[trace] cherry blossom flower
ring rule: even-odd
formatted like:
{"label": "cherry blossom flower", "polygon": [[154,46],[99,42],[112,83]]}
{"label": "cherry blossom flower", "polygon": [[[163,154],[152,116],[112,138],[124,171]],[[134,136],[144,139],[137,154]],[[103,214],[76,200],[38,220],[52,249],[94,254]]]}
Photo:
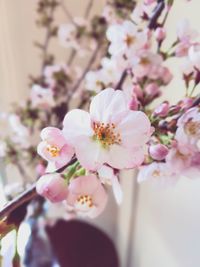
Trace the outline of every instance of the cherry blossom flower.
{"label": "cherry blossom flower", "polygon": [[59,202],[60,202],[66,199],[68,191],[66,181],[57,173],[53,173],[55,174],[47,174],[40,177],[36,184],[36,190],[38,194],[46,198],[52,202],[54,203]]}
{"label": "cherry blossom flower", "polygon": [[116,201],[118,205],[122,203],[123,195],[122,189],[117,176],[114,174],[114,170],[111,167],[104,165],[98,170],[98,174],[100,179],[103,184],[107,184],[112,186],[113,191]]}
{"label": "cherry blossom flower", "polygon": [[47,108],[52,107],[56,104],[55,103],[53,96],[53,91],[49,88],[44,88],[39,85],[33,85],[30,96],[32,105],[34,108],[38,108],[49,109]]}
{"label": "cherry blossom flower", "polygon": [[169,106],[170,107],[168,102],[166,101],[164,102],[157,107],[156,107],[154,111],[154,115],[162,117],[164,117],[168,114],[169,110]]}
{"label": "cherry blossom flower", "polygon": [[144,159],[144,146],[151,136],[152,131],[149,119],[147,117],[143,112],[129,110],[125,98],[125,94],[121,91],[110,88],[104,90],[96,96],[93,99],[90,106],[90,113],[85,111],[76,109],[71,111],[65,116],[64,123],[64,127],[63,131],[66,138],[75,148],[76,155],[82,166],[90,170],[96,170],[106,163],[112,167],[119,169],[132,168],[141,165]]}
{"label": "cherry blossom flower", "polygon": [[98,216],[104,209],[106,205],[107,201],[107,195],[99,179],[94,175],[89,175],[85,176],[81,176],[72,180],[69,185],[68,189],[67,204],[70,207],[75,211],[77,215],[83,216],[87,216],[91,218],[94,218]]}
{"label": "cherry blossom flower", "polygon": [[77,49],[78,47],[77,41],[76,40],[77,30],[75,25],[71,23],[72,24],[68,23],[70,24],[64,24],[60,25],[60,26],[58,30],[58,37],[60,41],[60,44],[65,47],[71,47]]}
{"label": "cherry blossom flower", "polygon": [[88,72],[85,78],[85,86],[88,91],[93,91],[91,92],[99,93],[104,87],[104,76],[102,70],[100,69],[101,70],[93,71]]}
{"label": "cherry blossom flower", "polygon": [[142,167],[140,168],[137,179],[139,183],[149,180],[151,180],[158,185],[162,187],[173,185],[178,181],[179,177],[179,176],[172,172],[167,164],[165,163],[159,162],[161,163],[154,162],[150,164]]}
{"label": "cherry blossom flower", "polygon": [[192,63],[194,67],[198,69],[200,72],[200,43],[199,45],[195,45],[194,47],[194,45],[190,47],[188,54],[190,62]]}
{"label": "cherry blossom flower", "polygon": [[38,146],[38,154],[48,161],[49,165],[49,171],[52,170],[62,167],[70,161],[74,153],[74,149],[68,144],[61,130],[58,129],[53,127],[47,127],[42,130],[41,135],[42,141]]}
{"label": "cherry blossom flower", "polygon": [[112,25],[108,28],[107,33],[107,37],[110,42],[111,42],[109,48],[109,53],[112,55],[117,55],[119,54],[124,55],[122,54],[129,56],[135,54],[135,50],[140,49],[144,46],[147,40],[147,35],[143,32],[138,32],[138,28],[130,21],[125,21],[121,24],[118,24]]}
{"label": "cherry blossom flower", "polygon": [[189,21],[186,19],[184,19],[180,21],[177,27],[177,34],[179,42],[178,43],[176,47],[176,56],[183,57],[183,56],[187,56],[188,52],[189,49],[194,42],[196,37],[198,36],[198,32],[197,32],[191,28]]}
{"label": "cherry blossom flower", "polygon": [[179,149],[184,153],[190,151],[199,151],[198,143],[200,136],[200,113],[198,108],[196,107],[195,107],[190,109],[184,114],[181,117],[178,121],[177,124],[178,127],[176,132],[175,139],[177,140]]}

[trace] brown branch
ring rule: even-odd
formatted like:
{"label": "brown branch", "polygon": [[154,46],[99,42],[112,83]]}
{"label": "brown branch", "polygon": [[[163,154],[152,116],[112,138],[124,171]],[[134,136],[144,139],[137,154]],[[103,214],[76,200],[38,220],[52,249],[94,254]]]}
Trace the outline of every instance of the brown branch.
{"label": "brown branch", "polygon": [[118,83],[116,84],[115,89],[115,90],[119,89],[117,90],[122,90],[122,86],[126,79],[127,75],[127,70],[124,70],[122,74]]}
{"label": "brown branch", "polygon": [[164,0],[159,0],[157,5],[155,9],[151,18],[150,19],[148,27],[150,29],[156,29],[158,25],[158,22],[157,22],[165,7],[165,3]]}
{"label": "brown branch", "polygon": [[[36,184],[33,184],[31,187],[16,197],[5,205],[0,211],[0,221],[4,219],[4,218],[9,216],[10,212],[11,213],[19,207],[25,203],[33,199],[37,196],[36,189]],[[66,168],[72,164],[76,161],[76,158],[73,158],[70,162],[61,168],[55,171],[60,173],[66,169],[64,168]]]}
{"label": "brown branch", "polygon": [[86,20],[89,16],[93,5],[94,0],[89,0],[88,4],[85,11],[84,17]]}

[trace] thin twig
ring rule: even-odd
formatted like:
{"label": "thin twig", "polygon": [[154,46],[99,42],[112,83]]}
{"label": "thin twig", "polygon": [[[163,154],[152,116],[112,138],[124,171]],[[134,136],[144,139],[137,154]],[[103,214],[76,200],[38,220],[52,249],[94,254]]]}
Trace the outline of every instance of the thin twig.
{"label": "thin twig", "polygon": [[151,18],[150,19],[148,27],[150,29],[156,29],[158,24],[158,22],[157,22],[165,7],[165,3],[164,0],[160,0],[162,1],[158,1],[158,3]]}
{"label": "thin twig", "polygon": [[117,90],[122,90],[122,86],[126,79],[127,75],[127,70],[124,70],[122,74],[118,83],[116,84],[115,89],[115,90],[119,89]]}
{"label": "thin twig", "polygon": [[[36,184],[33,184],[31,187],[16,197],[5,205],[0,211],[0,221],[4,219],[5,217],[10,216],[8,215],[23,204],[33,199],[37,196],[36,189]],[[76,158],[73,158],[70,162],[61,168],[55,171],[61,173],[66,168],[72,164],[76,161]]]}
{"label": "thin twig", "polygon": [[84,17],[86,20],[89,16],[94,2],[94,0],[89,0],[88,4],[85,11]]}
{"label": "thin twig", "polygon": [[60,2],[60,6],[61,6],[66,16],[69,20],[70,22],[76,25],[76,23],[74,21],[73,17],[68,9],[65,4],[64,0],[61,0]]}

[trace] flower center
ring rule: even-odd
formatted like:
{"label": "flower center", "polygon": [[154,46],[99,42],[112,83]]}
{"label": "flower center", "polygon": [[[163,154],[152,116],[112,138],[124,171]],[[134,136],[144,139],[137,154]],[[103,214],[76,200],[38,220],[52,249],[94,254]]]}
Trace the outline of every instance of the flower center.
{"label": "flower center", "polygon": [[92,198],[90,195],[82,195],[78,197],[77,200],[77,201],[81,206],[89,208],[92,208],[94,205]]}
{"label": "flower center", "polygon": [[161,174],[159,170],[154,170],[152,174],[153,178],[154,176],[155,178],[160,177]]}
{"label": "flower center", "polygon": [[52,155],[50,156],[55,157],[59,156],[60,150],[57,146],[53,145],[49,145],[47,147],[47,151]]}
{"label": "flower center", "polygon": [[128,34],[127,34],[124,41],[125,41],[126,44],[129,48],[133,43],[134,45],[135,39],[135,37]]}
{"label": "flower center", "polygon": [[94,134],[95,132],[94,137],[95,139],[101,142],[101,144],[105,147],[115,144],[120,144],[121,142],[121,138],[120,134],[115,132],[115,130],[116,126],[112,123],[111,124],[107,123],[108,124],[102,123],[94,123],[93,126]]}
{"label": "flower center", "polygon": [[142,57],[140,60],[140,64],[144,66],[151,64],[150,63],[149,59],[146,57]]}
{"label": "flower center", "polygon": [[198,133],[199,135],[200,126],[200,122],[188,121],[185,125],[185,131],[188,135],[193,136],[197,135]]}

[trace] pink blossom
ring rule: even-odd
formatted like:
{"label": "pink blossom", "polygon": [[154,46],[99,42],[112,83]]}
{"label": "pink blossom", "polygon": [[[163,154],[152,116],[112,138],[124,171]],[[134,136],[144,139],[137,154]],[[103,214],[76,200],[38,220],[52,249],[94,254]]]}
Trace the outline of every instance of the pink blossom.
{"label": "pink blossom", "polygon": [[67,198],[67,202],[68,206],[72,208],[77,214],[78,215],[83,216],[87,216],[93,218],[97,217],[101,213],[102,213],[106,205],[107,201],[107,195],[104,189],[99,180],[95,175],[90,175],[86,176],[81,176],[72,180],[70,183],[68,188],[69,192]]}
{"label": "pink blossom", "polygon": [[36,190],[38,194],[46,198],[52,202],[54,203],[59,202],[60,202],[66,199],[68,191],[66,182],[65,181],[58,173],[53,173],[55,174],[47,174],[40,177],[36,184]]}
{"label": "pink blossom", "polygon": [[139,183],[146,181],[151,180],[157,184],[161,186],[165,186],[174,185],[178,180],[179,176],[178,176],[172,172],[168,165],[165,163],[160,163],[154,162],[150,164],[142,167],[140,168],[139,173],[137,179]]}
{"label": "pink blossom", "polygon": [[129,109],[132,110],[138,110],[139,103],[137,98],[135,94],[134,96],[132,93],[132,97],[129,103]]}
{"label": "pink blossom", "polygon": [[68,144],[61,130],[58,129],[53,127],[47,127],[42,130],[41,135],[42,141],[38,146],[38,154],[44,158],[46,160],[47,160],[50,165],[52,164],[52,170],[63,166],[68,163],[71,159],[74,153],[74,149]]}
{"label": "pink blossom", "polygon": [[190,167],[191,163],[191,154],[185,153],[184,153],[177,148],[171,148],[169,151],[168,155],[166,157],[166,161],[169,167],[173,173],[179,174],[179,175],[184,172],[184,170]]}
{"label": "pink blossom", "polygon": [[128,56],[135,54],[135,50],[136,50],[144,46],[147,40],[147,35],[143,32],[138,32],[138,28],[132,22],[127,20],[120,24],[111,25],[108,29],[107,32],[107,37],[110,42],[109,51],[110,54],[113,55],[124,54]]}
{"label": "pink blossom", "polygon": [[114,174],[114,170],[111,167],[104,165],[98,170],[98,174],[101,181],[104,184],[112,185],[113,191],[116,201],[118,205],[122,203],[123,195],[123,194],[120,183],[119,182],[118,177]]}
{"label": "pink blossom", "polygon": [[160,90],[157,84],[155,83],[151,83],[149,84],[144,88],[146,89],[144,89],[147,94],[148,95],[154,97],[159,95],[160,94]]}
{"label": "pink blossom", "polygon": [[154,115],[162,117],[164,117],[168,114],[169,110],[169,106],[170,107],[168,102],[164,102],[158,106],[154,111]]}
{"label": "pink blossom", "polygon": [[32,105],[34,108],[38,108],[49,109],[47,108],[52,107],[56,104],[55,103],[53,96],[53,91],[49,88],[44,88],[39,85],[33,85],[32,89],[31,90],[31,94],[30,96]]}
{"label": "pink blossom", "polygon": [[139,78],[143,78],[144,76],[148,76],[148,78],[152,79],[156,79],[160,76],[159,71],[161,67],[161,65],[163,61],[161,56],[152,52],[148,50],[142,50],[138,51],[137,55],[131,60],[132,70],[135,76]]}
{"label": "pink blossom", "polygon": [[77,49],[78,47],[77,40],[76,42],[77,29],[75,25],[71,23],[72,24],[68,23],[70,24],[66,24],[60,25],[60,26],[58,30],[58,37],[60,41],[60,44],[65,47],[71,47]]}
{"label": "pink blossom", "polygon": [[185,153],[185,151],[197,151],[199,150],[198,146],[198,142],[200,137],[200,113],[198,108],[196,107],[190,109],[184,114],[181,117],[178,121],[177,126],[178,126],[175,137],[178,143],[179,149]]}
{"label": "pink blossom", "polygon": [[159,77],[160,77],[164,84],[164,85],[168,85],[171,81],[173,78],[173,76],[169,69],[166,67],[161,67],[160,69],[159,67],[158,74],[159,72]]}
{"label": "pink blossom", "polygon": [[165,159],[165,158],[167,155],[169,151],[169,150],[165,145],[161,144],[157,144],[155,145],[151,145],[149,148],[149,152],[151,157],[156,160],[161,160]]}
{"label": "pink blossom", "polygon": [[197,68],[200,72],[200,43],[199,45],[191,46],[188,53],[189,59],[195,68]]}
{"label": "pink blossom", "polygon": [[198,36],[198,33],[194,30],[192,29],[188,20],[186,19],[184,19],[180,21],[177,27],[177,35],[180,41],[183,42],[189,42]]}
{"label": "pink blossom", "polygon": [[148,117],[142,112],[129,110],[124,92],[109,88],[104,90],[96,96],[93,99],[90,106],[90,113],[85,111],[76,109],[69,112],[64,119],[64,127],[63,131],[66,138],[75,148],[76,155],[82,166],[90,170],[95,170],[101,167],[105,163],[117,169],[132,168],[141,165],[144,159],[144,146],[151,136],[151,126]]}

